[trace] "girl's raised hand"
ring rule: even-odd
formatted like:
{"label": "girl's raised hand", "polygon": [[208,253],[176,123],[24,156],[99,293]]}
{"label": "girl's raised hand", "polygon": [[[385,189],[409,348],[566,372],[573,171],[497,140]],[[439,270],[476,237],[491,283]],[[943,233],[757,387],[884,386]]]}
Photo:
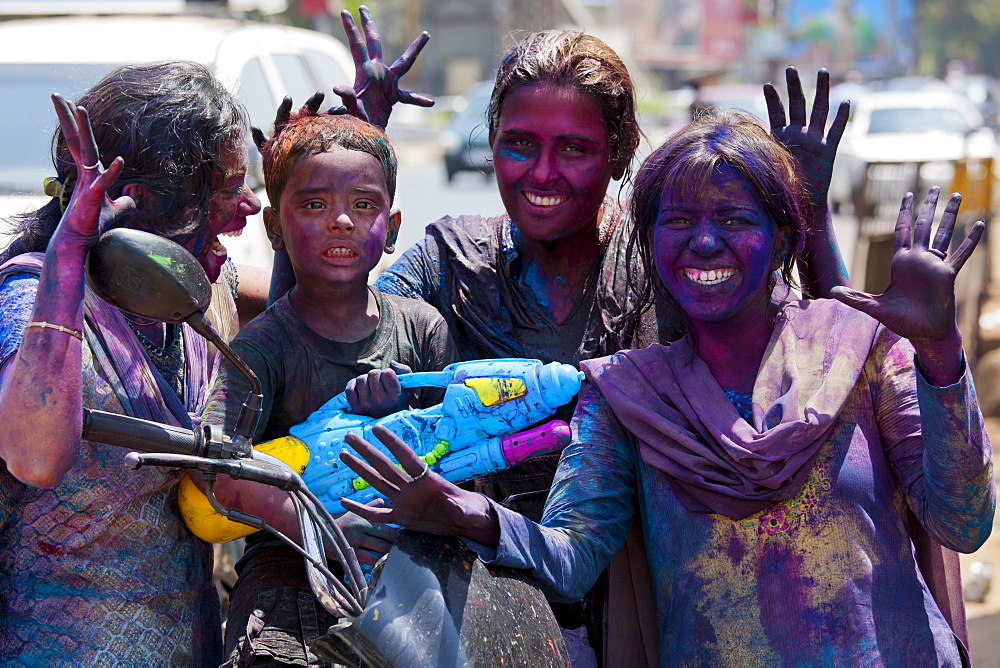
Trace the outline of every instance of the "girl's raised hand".
{"label": "girl's raised hand", "polygon": [[341,452],[340,459],[390,501],[381,507],[368,506],[345,498],[341,501],[345,509],[374,523],[393,524],[432,534],[466,536],[483,543],[494,542],[498,529],[489,504],[482,495],[463,490],[428,469],[427,464],[398,436],[382,425],[373,427],[374,434],[398,461],[398,465],[365,440],[354,434],[348,434],[345,440],[364,460],[347,451]]}
{"label": "girl's raised hand", "polygon": [[106,197],[106,191],[121,172],[124,163],[120,157],[116,158],[106,170],[102,168],[98,150],[86,109],[72,104],[58,94],[53,94],[52,99],[64,138],[76,165],[77,177],[70,200],[50,243],[56,247],[66,244],[84,250],[95,244],[104,224],[123,211],[134,207],[134,201],[125,195],[113,201]]}
{"label": "girl's raised hand", "polygon": [[398,102],[424,107],[432,107],[435,101],[399,87],[399,79],[406,74],[429,39],[428,32],[422,32],[391,66],[386,66],[382,58],[382,43],[376,26],[370,12],[366,6],[360,5],[359,10],[364,35],[363,37],[348,9],[341,12],[342,21],[354,60],[356,69],[355,83],[353,89],[343,86],[334,87],[334,92],[341,97],[348,112],[383,129],[387,124],[394,104]]}
{"label": "girl's raised hand", "polygon": [[829,111],[830,74],[826,69],[820,69],[817,75],[816,91],[808,124],[806,124],[806,101],[799,75],[795,67],[789,66],[786,70],[786,82],[789,106],[787,118],[780,96],[771,82],[764,85],[764,93],[772,136],[788,149],[799,162],[809,187],[810,200],[815,207],[825,207],[837,150],[849,117],[850,104],[847,100],[841,103],[829,130],[824,138]]}
{"label": "girl's raised hand", "polygon": [[[940,190],[934,186],[928,192],[913,224],[913,196],[910,192],[904,196],[895,228],[894,241],[895,252],[891,264],[889,285],[881,295],[873,295],[842,287],[833,288],[832,297],[870,315],[899,335],[910,340],[916,349],[923,369],[932,375],[948,376],[955,380],[954,352],[961,350],[961,335],[957,328],[954,286],[956,277],[982,237],[985,226],[984,220],[977,222],[953,254],[948,254],[962,195],[956,192],[950,198],[932,240],[932,227]],[[941,368],[942,374],[933,373],[938,362],[947,366]],[[936,354],[943,349],[947,354]]]}

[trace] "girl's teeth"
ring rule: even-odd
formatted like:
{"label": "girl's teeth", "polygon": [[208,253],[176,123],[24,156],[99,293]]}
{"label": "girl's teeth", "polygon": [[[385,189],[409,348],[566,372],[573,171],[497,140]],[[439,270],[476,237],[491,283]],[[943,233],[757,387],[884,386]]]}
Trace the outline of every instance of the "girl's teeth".
{"label": "girl's teeth", "polygon": [[720,283],[736,274],[735,269],[727,268],[728,269],[710,270],[707,271],[686,269],[685,273],[689,279],[695,282],[708,285]]}
{"label": "girl's teeth", "polygon": [[356,254],[348,248],[342,247],[336,247],[338,248],[333,248],[327,251],[326,255],[330,257],[343,258],[347,258],[354,257]]}
{"label": "girl's teeth", "polygon": [[539,196],[529,193],[525,193],[526,197],[531,204],[538,206],[554,206],[561,203],[567,199],[565,196]]}

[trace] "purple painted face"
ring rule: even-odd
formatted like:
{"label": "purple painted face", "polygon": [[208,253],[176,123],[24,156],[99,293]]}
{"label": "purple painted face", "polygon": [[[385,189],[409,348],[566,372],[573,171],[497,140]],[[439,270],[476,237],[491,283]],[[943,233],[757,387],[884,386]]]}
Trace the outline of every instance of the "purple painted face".
{"label": "purple painted face", "polygon": [[387,243],[395,239],[399,218],[391,213],[391,203],[380,167],[374,157],[364,152],[334,146],[329,151],[305,155],[295,162],[280,198],[280,223],[270,231],[281,234],[276,246],[287,250],[298,283],[304,285],[316,280],[323,284],[357,282],[367,283],[368,273],[378,262]]}
{"label": "purple painted face", "polygon": [[592,97],[569,87],[546,84],[534,84],[515,89],[507,98],[491,143],[498,187],[506,210],[523,236],[534,241],[549,242],[570,238],[579,233],[593,234],[599,210],[612,177],[611,151],[607,128],[599,105]]}
{"label": "purple painted face", "polygon": [[748,318],[763,318],[769,298],[768,276],[779,264],[788,247],[787,235],[778,233],[750,183],[735,169],[723,165],[693,195],[690,190],[665,188],[661,195],[659,213],[652,236],[653,250],[658,275],[688,317],[696,324],[700,321],[720,322],[730,321],[737,326]]}

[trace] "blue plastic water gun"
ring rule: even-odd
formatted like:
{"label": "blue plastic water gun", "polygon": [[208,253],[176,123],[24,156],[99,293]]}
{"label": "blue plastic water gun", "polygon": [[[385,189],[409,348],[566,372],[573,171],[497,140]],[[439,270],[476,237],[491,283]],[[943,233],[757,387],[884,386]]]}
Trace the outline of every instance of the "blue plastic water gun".
{"label": "blue plastic water gun", "polygon": [[[573,399],[579,390],[584,375],[573,366],[530,359],[497,359],[455,363],[438,372],[422,372],[399,375],[402,388],[437,387],[445,389],[441,403],[422,409],[408,409],[377,419],[349,413],[349,405],[343,392],[316,410],[305,422],[290,429],[290,435],[253,446],[258,450],[277,457],[297,470],[310,489],[333,514],[343,513],[342,496],[365,504],[380,495],[338,458],[341,451],[349,449],[344,440],[348,433],[356,433],[393,458],[371,431],[375,425],[383,425],[404,440],[434,471],[455,484],[507,468],[534,455],[563,448],[570,441],[570,426],[558,419],[529,429]],[[253,528],[230,521],[214,511],[194,484],[187,481],[179,491],[182,513],[195,535],[212,542],[221,542],[252,533]]]}

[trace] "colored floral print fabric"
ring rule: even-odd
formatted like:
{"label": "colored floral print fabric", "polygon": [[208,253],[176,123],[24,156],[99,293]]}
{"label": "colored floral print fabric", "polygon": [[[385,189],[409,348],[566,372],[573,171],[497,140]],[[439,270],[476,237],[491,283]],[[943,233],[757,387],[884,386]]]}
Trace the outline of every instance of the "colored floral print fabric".
{"label": "colored floral print fabric", "polygon": [[[216,665],[221,659],[219,601],[212,579],[212,548],[194,537],[182,522],[175,497],[180,471],[151,467],[134,471],[123,466],[124,449],[83,441],[76,462],[56,488],[40,489],[21,484],[0,464],[0,661],[4,666],[77,665]],[[17,351],[33,308],[38,281],[32,274],[13,274],[0,286],[0,365]],[[84,406],[115,413],[127,413],[114,388],[124,382],[121,377],[110,380],[89,344],[83,347]],[[189,363],[185,376],[190,379],[197,375]],[[169,388],[171,381],[161,379],[161,388]],[[115,331],[128,331],[121,322]],[[188,411],[200,408],[189,403]]]}

